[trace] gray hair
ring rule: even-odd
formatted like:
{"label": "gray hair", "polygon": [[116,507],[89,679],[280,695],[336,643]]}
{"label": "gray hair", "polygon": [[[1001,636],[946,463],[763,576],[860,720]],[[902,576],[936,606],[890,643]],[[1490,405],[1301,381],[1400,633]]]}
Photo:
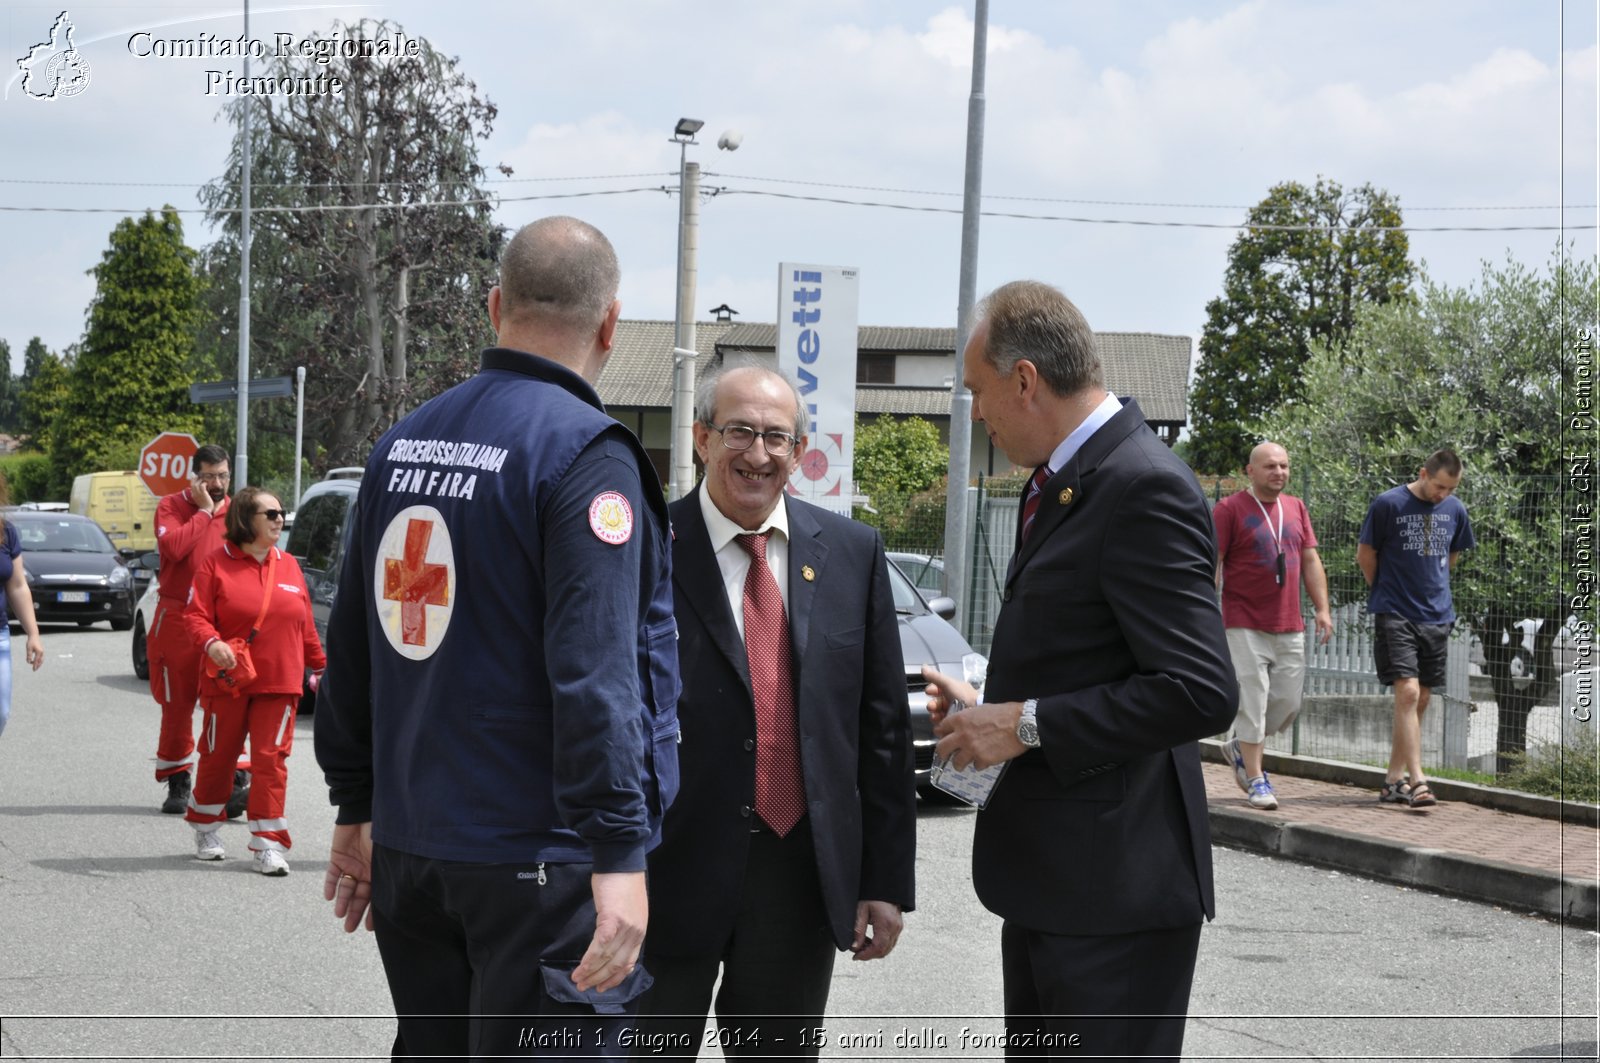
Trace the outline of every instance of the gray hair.
{"label": "gray hair", "polygon": [[544,320],[563,327],[590,328],[599,324],[615,299],[620,282],[620,271],[613,247],[602,232],[577,218],[553,215],[523,226],[510,240],[502,256],[499,279],[502,315],[516,321]]}
{"label": "gray hair", "polygon": [[748,371],[759,372],[782,382],[791,391],[795,404],[795,415],[793,433],[796,437],[803,438],[807,436],[808,419],[803,398],[795,381],[787,375],[760,365],[749,364],[731,365],[724,363],[701,378],[697,384],[695,396],[696,419],[709,426],[714,424],[716,419],[715,403],[718,387],[725,378],[733,374]]}
{"label": "gray hair", "polygon": [[1078,308],[1058,289],[1038,281],[1014,281],[994,290],[979,305],[979,315],[989,325],[984,354],[989,365],[1001,376],[1009,375],[1019,360],[1026,359],[1037,367],[1039,375],[1052,392],[1065,398],[1091,388],[1103,388],[1103,373],[1092,330]]}

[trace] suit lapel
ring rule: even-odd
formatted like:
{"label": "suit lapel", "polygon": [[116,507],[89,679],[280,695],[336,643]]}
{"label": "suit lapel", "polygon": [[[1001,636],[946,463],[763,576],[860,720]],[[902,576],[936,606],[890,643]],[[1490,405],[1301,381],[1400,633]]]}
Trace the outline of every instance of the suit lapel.
{"label": "suit lapel", "polygon": [[1144,426],[1144,420],[1136,402],[1130,399],[1124,406],[1086,440],[1074,456],[1043,485],[1039,506],[1026,542],[1013,555],[1007,571],[1006,584],[1008,589],[1019,573],[1054,531],[1080,509],[1086,490],[1093,490],[1092,475],[1100,464],[1133,430]]}
{"label": "suit lapel", "polygon": [[[828,547],[820,538],[821,528],[805,503],[793,501],[786,495],[784,501],[786,506],[789,535],[788,583],[789,601],[789,623],[795,662],[804,660],[809,634],[809,622],[817,586],[823,576]],[[813,574],[811,580],[804,577],[807,569]]]}
{"label": "suit lapel", "polygon": [[699,493],[704,487],[698,486],[690,494],[670,506],[673,534],[673,579],[682,598],[687,601],[714,642],[749,688],[748,658],[725,593],[721,570],[716,559],[700,507]]}

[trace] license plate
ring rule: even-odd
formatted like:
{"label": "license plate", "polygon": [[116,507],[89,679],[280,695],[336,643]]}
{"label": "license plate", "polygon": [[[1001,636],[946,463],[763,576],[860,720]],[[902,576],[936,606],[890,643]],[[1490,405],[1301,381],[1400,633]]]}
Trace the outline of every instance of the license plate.
{"label": "license plate", "polygon": [[88,591],[62,591],[57,593],[56,599],[60,603],[88,603],[91,599]]}

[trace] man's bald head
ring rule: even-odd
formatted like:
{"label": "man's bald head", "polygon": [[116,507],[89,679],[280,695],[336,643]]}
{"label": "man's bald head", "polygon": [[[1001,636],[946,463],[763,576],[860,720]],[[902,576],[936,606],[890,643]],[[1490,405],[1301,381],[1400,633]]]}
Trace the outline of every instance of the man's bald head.
{"label": "man's bald head", "polygon": [[1244,471],[1257,497],[1268,502],[1286,489],[1290,470],[1289,459],[1285,448],[1275,442],[1265,441],[1254,447]]}
{"label": "man's bald head", "polygon": [[579,219],[563,216],[544,218],[522,227],[512,238],[502,256],[499,281],[501,319],[514,326],[536,326],[565,330],[588,330],[599,326],[616,298],[621,274],[613,247],[602,232]]}

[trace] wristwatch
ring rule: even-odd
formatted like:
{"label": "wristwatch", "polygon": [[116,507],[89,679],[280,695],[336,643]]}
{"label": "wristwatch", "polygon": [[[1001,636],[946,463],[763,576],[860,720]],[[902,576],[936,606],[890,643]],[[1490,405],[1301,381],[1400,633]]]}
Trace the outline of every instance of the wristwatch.
{"label": "wristwatch", "polygon": [[1016,733],[1017,738],[1026,748],[1039,748],[1041,743],[1036,716],[1038,702],[1036,698],[1030,698],[1023,702],[1021,717],[1017,726]]}

